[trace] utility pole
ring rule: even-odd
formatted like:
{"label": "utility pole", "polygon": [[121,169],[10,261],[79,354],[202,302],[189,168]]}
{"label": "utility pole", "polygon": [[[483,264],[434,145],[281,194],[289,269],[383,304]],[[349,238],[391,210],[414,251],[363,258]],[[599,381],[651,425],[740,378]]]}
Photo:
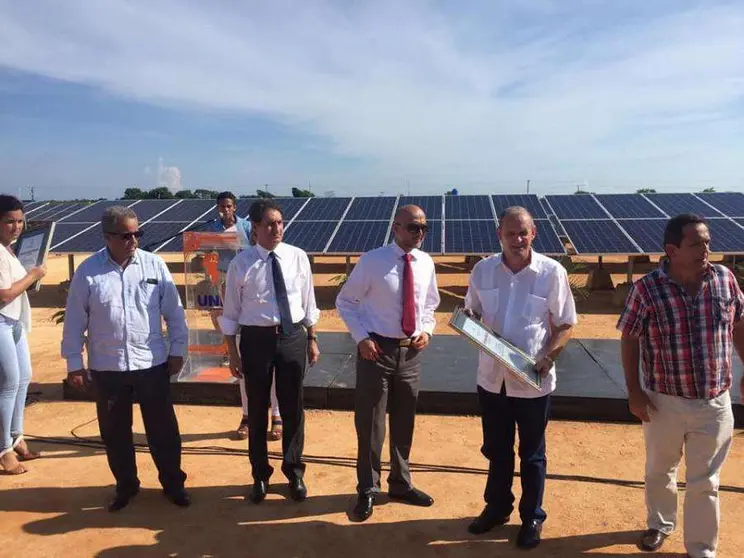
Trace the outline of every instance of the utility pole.
{"label": "utility pole", "polygon": [[530,184],[531,180],[529,178],[526,182],[526,193],[529,194],[530,190]]}

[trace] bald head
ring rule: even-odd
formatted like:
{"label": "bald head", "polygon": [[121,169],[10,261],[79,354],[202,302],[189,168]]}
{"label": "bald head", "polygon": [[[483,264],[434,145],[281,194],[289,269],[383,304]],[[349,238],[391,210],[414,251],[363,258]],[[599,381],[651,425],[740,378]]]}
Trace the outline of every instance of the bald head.
{"label": "bald head", "polygon": [[425,218],[425,214],[423,210],[418,206],[410,204],[412,205],[406,205],[401,207],[396,211],[394,219],[395,221],[404,222],[406,223],[419,217],[426,219]]}
{"label": "bald head", "polygon": [[511,206],[502,211],[502,212],[499,216],[499,226],[501,226],[504,221],[509,220],[516,219],[518,220],[527,219],[527,222],[531,225],[533,224],[533,220],[532,216],[526,208],[519,206]]}
{"label": "bald head", "polygon": [[399,208],[396,212],[394,218],[394,226],[395,242],[406,252],[410,252],[412,249],[421,247],[427,229],[425,212],[419,207],[414,205],[406,205]]}

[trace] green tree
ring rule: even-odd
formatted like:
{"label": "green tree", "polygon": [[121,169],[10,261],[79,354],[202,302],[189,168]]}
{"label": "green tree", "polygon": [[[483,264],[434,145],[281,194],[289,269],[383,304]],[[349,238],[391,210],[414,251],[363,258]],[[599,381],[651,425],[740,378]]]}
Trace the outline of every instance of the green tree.
{"label": "green tree", "polygon": [[655,189],[653,188],[641,188],[635,191],[638,194],[648,194],[657,193]]}
{"label": "green tree", "polygon": [[266,190],[257,189],[256,191],[256,195],[260,198],[275,198],[276,196],[270,192]]}
{"label": "green tree", "polygon": [[298,198],[315,197],[313,193],[309,190],[303,190],[296,187],[293,187],[291,191],[292,191],[292,196]]}
{"label": "green tree", "polygon": [[193,191],[195,198],[200,199],[216,199],[220,192],[214,190],[202,189],[197,189]]}
{"label": "green tree", "polygon": [[160,187],[152,189],[146,194],[147,199],[173,199],[174,195],[168,188],[163,186],[164,187]]}
{"label": "green tree", "polygon": [[711,187],[710,187],[703,189],[701,193],[714,193],[716,192],[715,188]]}
{"label": "green tree", "polygon": [[123,197],[120,199],[143,199],[146,197],[146,193],[142,189],[135,187],[125,189]]}
{"label": "green tree", "polygon": [[188,189],[184,189],[179,191],[175,193],[175,198],[180,199],[193,199],[196,197],[192,191]]}

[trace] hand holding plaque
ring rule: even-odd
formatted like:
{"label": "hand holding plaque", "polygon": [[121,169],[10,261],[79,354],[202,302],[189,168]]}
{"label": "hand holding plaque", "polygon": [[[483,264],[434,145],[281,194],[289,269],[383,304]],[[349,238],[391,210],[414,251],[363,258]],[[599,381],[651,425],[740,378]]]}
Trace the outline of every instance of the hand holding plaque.
{"label": "hand holding plaque", "polygon": [[472,312],[466,312],[463,308],[457,307],[450,320],[449,325],[487,354],[503,363],[512,374],[523,382],[538,390],[540,389],[542,380],[541,374],[536,370],[536,361],[477,319]]}

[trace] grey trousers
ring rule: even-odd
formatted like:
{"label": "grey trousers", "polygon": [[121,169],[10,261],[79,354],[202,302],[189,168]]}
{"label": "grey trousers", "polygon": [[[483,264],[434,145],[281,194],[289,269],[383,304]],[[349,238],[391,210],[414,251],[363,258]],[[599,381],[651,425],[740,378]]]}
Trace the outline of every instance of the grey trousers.
{"label": "grey trousers", "polygon": [[388,408],[390,415],[390,455],[391,467],[388,479],[388,493],[402,495],[412,488],[409,461],[414,429],[416,404],[419,390],[420,362],[420,352],[406,347],[398,347],[397,343],[375,337],[382,351],[377,361],[366,361],[357,354],[357,378],[355,394],[355,423],[358,441],[357,472],[358,483],[357,490],[359,494],[371,495],[380,493],[381,463],[381,454],[386,432],[385,417]]}

